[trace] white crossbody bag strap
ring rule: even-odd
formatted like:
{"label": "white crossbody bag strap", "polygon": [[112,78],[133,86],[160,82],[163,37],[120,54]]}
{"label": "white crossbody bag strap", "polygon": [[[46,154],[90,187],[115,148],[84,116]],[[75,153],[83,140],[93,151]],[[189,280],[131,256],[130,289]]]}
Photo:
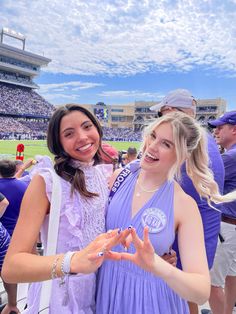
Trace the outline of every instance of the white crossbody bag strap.
{"label": "white crossbody bag strap", "polygon": [[[57,246],[58,230],[60,217],[60,213],[62,193],[60,178],[53,170],[50,170],[52,177],[52,194],[50,208],[48,228],[48,233],[46,251],[45,255],[55,255]],[[40,301],[39,313],[47,313],[46,309],[50,307],[49,306],[51,296],[52,284],[52,280],[43,281],[41,290]]]}

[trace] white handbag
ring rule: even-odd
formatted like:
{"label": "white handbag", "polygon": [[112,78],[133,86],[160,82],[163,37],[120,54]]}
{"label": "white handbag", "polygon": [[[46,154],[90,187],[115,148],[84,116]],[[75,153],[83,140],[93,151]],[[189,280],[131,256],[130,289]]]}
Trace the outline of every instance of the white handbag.
{"label": "white handbag", "polygon": [[[60,216],[60,212],[62,192],[60,178],[53,169],[46,169],[51,172],[52,178],[52,192],[50,208],[48,228],[47,243],[46,248],[46,252],[44,252],[44,255],[55,255],[57,246],[58,231]],[[49,305],[51,296],[52,284],[52,280],[47,280],[42,283],[40,298],[39,308],[38,313],[47,314],[49,313]],[[24,290],[27,294],[28,289],[26,289],[25,284],[19,284],[24,286]],[[22,300],[22,293],[19,293]],[[26,311],[27,313],[27,308]]]}

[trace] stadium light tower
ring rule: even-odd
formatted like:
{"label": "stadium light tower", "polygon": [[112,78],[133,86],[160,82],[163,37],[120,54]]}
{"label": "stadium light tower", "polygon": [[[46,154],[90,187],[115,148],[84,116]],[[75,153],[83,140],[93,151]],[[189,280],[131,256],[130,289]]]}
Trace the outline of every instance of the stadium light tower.
{"label": "stadium light tower", "polygon": [[1,43],[3,43],[3,41],[4,35],[9,37],[17,39],[21,41],[23,45],[23,50],[25,50],[25,40],[26,40],[25,36],[20,33],[13,30],[11,30],[8,28],[4,28],[6,27],[2,28],[1,35]]}

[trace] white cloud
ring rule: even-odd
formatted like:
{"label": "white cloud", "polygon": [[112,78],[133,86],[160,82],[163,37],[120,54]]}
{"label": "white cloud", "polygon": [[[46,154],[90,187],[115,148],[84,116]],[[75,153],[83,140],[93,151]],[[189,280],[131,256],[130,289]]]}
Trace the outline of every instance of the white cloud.
{"label": "white cloud", "polygon": [[104,86],[105,85],[100,83],[84,82],[77,81],[73,81],[71,82],[56,83],[46,84],[40,84],[40,88],[41,92],[45,93],[49,91],[66,91],[64,90],[76,91],[85,89],[89,89],[100,86]]}
{"label": "white cloud", "polygon": [[125,98],[142,99],[154,99],[156,100],[161,99],[165,96],[159,93],[152,93],[144,92],[136,90],[120,90],[118,91],[103,91],[102,93],[98,94],[98,96],[105,97],[114,98],[112,97],[119,98]]}
{"label": "white cloud", "polygon": [[4,25],[22,33],[27,37],[26,44],[27,50],[45,55],[53,60],[46,70],[55,73],[78,74],[92,75],[96,74],[123,75],[131,75],[157,69],[164,71],[172,69],[179,71],[188,71],[199,66],[205,66],[223,71],[229,71],[233,75],[236,71],[236,43],[235,39],[236,31],[236,2],[231,0],[219,1],[190,0],[186,1],[154,0],[138,1],[115,0],[111,1],[99,0],[90,1],[84,0],[64,0],[38,1],[24,0],[18,1],[12,0],[2,1],[0,10]]}
{"label": "white cloud", "polygon": [[99,83],[85,82],[75,81],[72,81],[68,82],[58,83],[44,84],[40,84],[40,90],[38,90],[38,93],[44,97],[46,100],[55,104],[61,104],[69,102],[78,102],[81,95],[77,92],[79,92],[86,89],[92,89],[96,87],[104,86],[104,84]]}
{"label": "white cloud", "polygon": [[69,103],[78,103],[79,101],[80,96],[78,95],[69,94],[57,93],[44,93],[41,91],[39,91],[39,94],[43,96],[48,101],[54,104],[55,105],[59,105]]}

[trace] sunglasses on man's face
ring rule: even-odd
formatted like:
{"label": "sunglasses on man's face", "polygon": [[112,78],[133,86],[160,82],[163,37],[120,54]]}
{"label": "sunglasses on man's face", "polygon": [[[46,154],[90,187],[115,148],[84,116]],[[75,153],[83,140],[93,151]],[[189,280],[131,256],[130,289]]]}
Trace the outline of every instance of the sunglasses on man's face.
{"label": "sunglasses on man's face", "polygon": [[162,111],[159,111],[158,114],[159,117],[163,116],[163,111],[175,111],[183,112],[185,111],[177,107],[163,106],[165,107],[161,108]]}

